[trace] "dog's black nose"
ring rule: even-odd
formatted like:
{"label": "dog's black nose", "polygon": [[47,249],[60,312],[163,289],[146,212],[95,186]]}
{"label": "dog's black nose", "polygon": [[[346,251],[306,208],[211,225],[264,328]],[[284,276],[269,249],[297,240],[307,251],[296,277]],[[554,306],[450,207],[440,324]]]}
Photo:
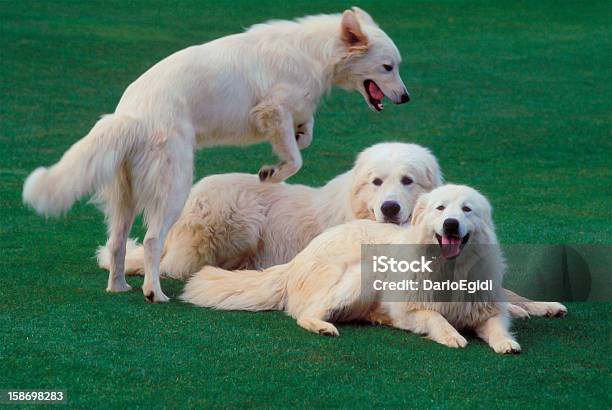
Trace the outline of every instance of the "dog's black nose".
{"label": "dog's black nose", "polygon": [[401,208],[399,204],[397,202],[393,201],[385,201],[381,206],[381,211],[385,217],[392,218],[396,217],[399,212]]}
{"label": "dog's black nose", "polygon": [[448,218],[444,220],[443,225],[443,229],[445,234],[455,234],[455,235],[459,233],[459,222],[457,219],[453,218]]}
{"label": "dog's black nose", "polygon": [[408,92],[405,92],[401,97],[401,104],[406,103],[410,101],[410,96]]}

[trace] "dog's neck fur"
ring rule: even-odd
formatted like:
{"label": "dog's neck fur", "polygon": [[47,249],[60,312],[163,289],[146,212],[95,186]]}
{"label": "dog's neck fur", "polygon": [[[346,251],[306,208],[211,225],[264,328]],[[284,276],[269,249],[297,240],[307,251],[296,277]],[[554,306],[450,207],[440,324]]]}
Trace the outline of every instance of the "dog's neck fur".
{"label": "dog's neck fur", "polygon": [[[322,187],[318,188],[318,196],[319,200],[314,203],[322,230],[348,222],[352,221],[356,219],[350,206],[351,185],[353,177],[353,171],[351,170],[337,176]],[[343,208],[339,209],[329,204],[342,204]]]}

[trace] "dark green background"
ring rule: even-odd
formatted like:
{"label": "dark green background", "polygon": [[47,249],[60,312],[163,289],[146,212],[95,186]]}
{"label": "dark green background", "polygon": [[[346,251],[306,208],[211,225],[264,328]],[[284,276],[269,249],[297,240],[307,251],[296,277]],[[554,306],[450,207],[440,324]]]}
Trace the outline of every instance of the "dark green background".
{"label": "dark green background", "polygon": [[[503,358],[472,337],[466,350],[453,350],[398,330],[358,325],[340,325],[341,338],[331,339],[308,334],[282,313],[216,312],[178,303],[181,283],[166,281],[162,285],[173,301],[165,305],[146,305],[139,291],[118,295],[105,294],[106,273],[96,267],[93,250],[106,241],[101,213],[82,201],[65,218],[45,221],[21,205],[21,184],[34,166],[53,164],[70,145],[86,133],[100,115],[112,111],[125,87],[152,64],[178,49],[238,31],[261,20],[340,11],[352,4],[341,1],[171,2],[0,2],[0,261],[0,388],[66,388],[70,405],[79,407],[282,406],[392,407],[397,406],[455,407],[610,407],[610,303],[569,304],[570,315],[563,320],[535,319],[513,325],[524,354]],[[371,13],[396,42],[403,56],[402,74],[414,101],[401,107],[388,104],[383,114],[371,113],[359,94],[335,90],[319,109],[313,145],[305,152],[305,167],[290,181],[318,185],[350,167],[356,153],[375,142],[394,140],[416,142],[431,148],[440,161],[447,180],[475,186],[493,201],[499,236],[503,243],[611,243],[610,33],[610,2],[454,2],[364,1],[359,4]],[[273,159],[268,145],[240,149],[227,147],[197,153],[197,178],[219,172],[254,172]],[[134,235],[143,235],[140,223]]]}

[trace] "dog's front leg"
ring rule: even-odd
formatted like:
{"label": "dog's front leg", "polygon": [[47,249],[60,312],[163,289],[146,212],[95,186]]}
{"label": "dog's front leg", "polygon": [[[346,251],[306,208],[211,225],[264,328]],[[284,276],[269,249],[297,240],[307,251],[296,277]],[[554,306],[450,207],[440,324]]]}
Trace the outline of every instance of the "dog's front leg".
{"label": "dog's front leg", "polygon": [[520,353],[521,349],[520,346],[509,332],[508,327],[509,327],[508,318],[501,314],[490,318],[478,327],[476,329],[477,336],[488,343],[491,348],[496,352],[501,354]]}
{"label": "dog's front leg", "polygon": [[298,144],[299,149],[302,150],[308,147],[311,144],[313,137],[314,119],[315,118],[311,116],[309,120],[306,122],[297,126],[296,133],[295,137]]}
{"label": "dog's front leg", "polygon": [[274,166],[263,166],[259,172],[260,181],[281,182],[293,175],[302,167],[302,159],[295,132],[294,122],[291,112],[281,105],[262,103],[255,107],[251,113],[252,119],[258,131],[265,135],[270,142],[275,152],[282,161]]}
{"label": "dog's front leg", "polygon": [[387,303],[387,312],[383,316],[387,319],[380,321],[384,324],[389,324],[394,327],[423,335],[436,342],[454,348],[464,348],[467,344],[467,340],[438,312],[431,310],[406,310],[402,303]]}

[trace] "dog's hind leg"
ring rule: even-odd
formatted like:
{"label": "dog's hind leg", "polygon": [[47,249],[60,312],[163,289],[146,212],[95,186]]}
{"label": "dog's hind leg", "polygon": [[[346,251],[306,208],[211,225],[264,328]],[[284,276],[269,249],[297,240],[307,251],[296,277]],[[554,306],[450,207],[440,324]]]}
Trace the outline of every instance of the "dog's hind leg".
{"label": "dog's hind leg", "polygon": [[[365,319],[371,303],[364,299],[361,287],[361,264],[358,262],[346,265],[325,265],[309,270],[309,276],[321,278],[321,280],[305,280],[288,300],[287,309],[297,320],[298,325],[309,331],[322,335],[331,336],[339,336],[338,330],[329,320],[341,322]],[[292,298],[298,299],[296,304]]]}
{"label": "dog's hind leg", "polygon": [[[527,298],[521,296],[507,289],[503,289],[505,295],[508,301],[511,305],[516,306],[525,311],[530,315],[535,316],[562,317],[567,314],[567,309],[563,304],[555,302],[543,302],[533,301]],[[516,310],[511,306],[511,313]],[[515,314],[511,314],[514,318]]]}
{"label": "dog's hind leg", "polygon": [[107,245],[110,256],[110,261],[108,282],[106,290],[109,292],[123,292],[131,290],[130,285],[126,282],[125,275],[125,268],[126,246],[128,238],[135,216],[135,207],[132,198],[132,194],[128,171],[124,164],[114,183],[105,190],[106,198],[106,212],[109,229],[109,239]]}
{"label": "dog's hind leg", "polygon": [[159,176],[151,190],[152,202],[145,205],[145,218],[148,228],[143,242],[144,252],[144,264],[145,276],[142,289],[146,300],[150,302],[166,302],[170,299],[162,292],[160,281],[160,260],[166,235],[179,216],[187,199],[192,182],[193,156],[193,151],[188,147],[178,145],[173,150],[156,158],[157,163],[151,167]]}
{"label": "dog's hind leg", "polygon": [[125,260],[127,239],[134,220],[135,214],[133,206],[122,206],[113,213],[111,224],[111,231],[108,243],[110,254],[110,269],[107,288],[105,289],[109,292],[123,292],[131,290],[130,285],[126,282],[125,275]]}

